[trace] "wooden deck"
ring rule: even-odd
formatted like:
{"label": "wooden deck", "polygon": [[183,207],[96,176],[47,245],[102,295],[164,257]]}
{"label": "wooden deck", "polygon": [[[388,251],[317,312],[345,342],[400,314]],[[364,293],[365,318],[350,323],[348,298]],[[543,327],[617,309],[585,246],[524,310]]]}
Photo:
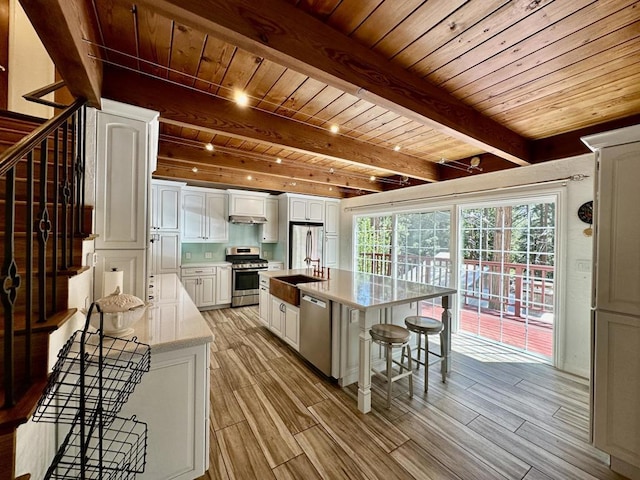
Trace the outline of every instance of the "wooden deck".
{"label": "wooden deck", "polygon": [[[478,315],[476,310],[461,309],[459,328],[461,332],[479,336],[488,340],[496,341],[532,354],[540,356],[546,361],[551,361],[553,354],[553,324],[530,319],[527,324],[524,319],[515,317],[500,317],[489,312],[482,312]],[[421,314],[440,318],[441,308],[424,305]]]}
{"label": "wooden deck", "polygon": [[257,307],[234,308],[203,313],[215,335],[211,363],[211,428],[210,469],[200,480],[227,479],[250,480],[344,479],[489,480],[566,480],[623,479],[608,469],[608,456],[589,444],[589,386],[587,380],[559,371],[533,357],[466,334],[453,335],[452,372],[446,384],[442,384],[434,366],[431,371],[428,393],[424,394],[422,370],[415,376],[414,397],[407,396],[407,378],[394,384],[394,398],[391,409],[384,408],[383,385],[375,378],[371,414],[363,415],[357,411],[355,386],[342,389],[319,374],[257,321]]}

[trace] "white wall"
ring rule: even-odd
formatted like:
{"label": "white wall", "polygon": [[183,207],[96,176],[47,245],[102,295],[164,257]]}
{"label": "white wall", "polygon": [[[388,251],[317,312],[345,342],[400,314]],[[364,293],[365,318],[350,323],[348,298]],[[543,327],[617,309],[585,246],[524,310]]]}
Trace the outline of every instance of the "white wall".
{"label": "white wall", "polygon": [[[559,261],[561,271],[557,273],[564,285],[565,297],[556,316],[556,366],[561,369],[587,378],[590,371],[590,325],[592,238],[583,234],[587,225],[578,219],[576,213],[579,206],[589,200],[593,200],[594,188],[595,161],[592,153],[583,156],[454,180],[347,199],[341,202],[341,232],[340,265],[345,269],[351,269],[353,261],[353,218],[355,214],[400,211],[425,207],[473,201],[481,197],[487,199],[487,190],[496,189],[495,195],[500,196],[508,192],[531,191],[525,188],[513,190],[514,186],[555,180],[576,175],[587,176],[581,181],[569,181],[564,191],[564,209],[558,212],[558,220],[565,243],[559,246],[562,257]],[[410,207],[402,201],[413,201],[423,198],[419,203],[412,203]]]}
{"label": "white wall", "polygon": [[[8,81],[8,110],[42,118],[52,118],[53,108],[24,100],[22,95],[55,82],[55,70],[54,65],[18,1],[19,0],[10,0],[9,48]],[[53,94],[43,97],[49,99],[53,99]]]}

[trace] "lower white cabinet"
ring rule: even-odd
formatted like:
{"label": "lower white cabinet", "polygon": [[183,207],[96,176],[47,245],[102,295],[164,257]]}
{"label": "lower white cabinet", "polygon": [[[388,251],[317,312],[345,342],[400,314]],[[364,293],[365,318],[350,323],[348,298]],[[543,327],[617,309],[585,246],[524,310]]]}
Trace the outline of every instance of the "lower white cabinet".
{"label": "lower white cabinet", "polygon": [[270,321],[270,291],[269,287],[261,284],[259,288],[259,319],[264,326],[269,327]]}
{"label": "lower white cabinet", "polygon": [[270,330],[292,346],[296,351],[299,350],[299,308],[289,304],[276,297],[271,294],[271,303],[269,324]]}
{"label": "lower white cabinet", "polygon": [[152,352],[150,371],[144,375],[141,382],[136,388],[121,411],[120,416],[128,417],[133,415],[148,424],[148,438],[147,461],[144,473],[135,477],[144,480],[189,480],[202,476],[208,466],[209,448],[209,352],[210,343],[159,353]]}
{"label": "lower white cabinet", "polygon": [[231,303],[231,267],[227,265],[221,266],[191,267],[182,268],[181,273],[181,279],[185,289],[198,308],[203,309],[215,307],[219,305],[227,305]]}

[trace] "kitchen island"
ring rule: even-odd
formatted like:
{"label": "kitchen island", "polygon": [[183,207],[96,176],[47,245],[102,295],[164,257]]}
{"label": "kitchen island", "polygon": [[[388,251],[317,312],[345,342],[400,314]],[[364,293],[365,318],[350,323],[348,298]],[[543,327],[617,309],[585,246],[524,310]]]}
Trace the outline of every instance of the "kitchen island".
{"label": "kitchen island", "polygon": [[135,477],[142,479],[192,479],[202,475],[208,467],[209,449],[209,377],[210,345],[215,337],[176,274],[160,274],[150,280],[149,290],[151,299],[144,315],[133,327],[138,341],[151,346],[151,369],[144,376],[123,407],[121,415],[127,417],[133,415],[148,425],[147,461],[144,473]]}
{"label": "kitchen island", "polygon": [[[455,289],[406,281],[377,275],[332,269],[329,278],[316,277],[317,281],[296,284],[301,294],[308,294],[314,297],[332,302],[333,318],[339,318],[340,322],[333,322],[332,354],[334,367],[331,372],[339,372],[336,377],[343,386],[353,383],[354,379],[339,364],[344,364],[345,360],[336,358],[337,351],[342,357],[355,354],[349,351],[350,343],[347,338],[350,324],[357,322],[358,326],[357,374],[358,388],[358,409],[366,414],[371,408],[371,337],[369,332],[372,325],[384,321],[393,321],[390,308],[433,298],[441,298],[443,310],[442,319],[447,337],[450,339],[450,297],[456,293]],[[283,277],[291,275],[305,275],[314,277],[312,268],[259,273],[263,279]],[[449,351],[447,351],[447,369],[449,369]],[[357,320],[350,313],[357,313]],[[403,319],[395,319],[398,324]],[[299,322],[304,322],[305,318],[300,318]]]}

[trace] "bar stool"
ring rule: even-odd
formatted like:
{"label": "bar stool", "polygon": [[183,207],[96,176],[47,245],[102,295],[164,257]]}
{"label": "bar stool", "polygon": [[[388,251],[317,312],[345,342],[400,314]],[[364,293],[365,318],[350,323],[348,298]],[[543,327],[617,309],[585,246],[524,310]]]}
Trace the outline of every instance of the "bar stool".
{"label": "bar stool", "polygon": [[[424,365],[424,391],[427,392],[428,388],[428,374],[429,366],[437,363],[441,363],[442,382],[446,383],[447,366],[446,363],[447,340],[444,330],[444,326],[442,322],[435,319],[423,316],[410,316],[404,319],[407,330],[416,334],[418,339],[417,358],[412,358],[418,364],[417,368],[418,370],[420,365]],[[428,335],[440,335],[440,354],[429,350]],[[440,358],[430,363],[429,360],[429,353]],[[425,351],[425,357],[423,362],[421,359],[421,352]],[[422,335],[425,335],[424,348],[422,345]]]}
{"label": "bar stool", "polygon": [[[371,327],[370,333],[372,340],[385,348],[386,364],[386,371],[383,373],[372,368],[372,374],[382,377],[387,383],[387,408],[390,408],[392,395],[392,383],[405,377],[409,377],[409,396],[413,397],[412,357],[409,343],[411,336],[409,331],[405,328],[397,325],[387,324],[376,324]],[[402,362],[393,361],[393,349],[402,347]],[[392,376],[392,362],[400,366],[400,372],[398,375]],[[403,364],[405,353],[409,360],[406,367]],[[407,371],[403,373],[406,368]]]}

